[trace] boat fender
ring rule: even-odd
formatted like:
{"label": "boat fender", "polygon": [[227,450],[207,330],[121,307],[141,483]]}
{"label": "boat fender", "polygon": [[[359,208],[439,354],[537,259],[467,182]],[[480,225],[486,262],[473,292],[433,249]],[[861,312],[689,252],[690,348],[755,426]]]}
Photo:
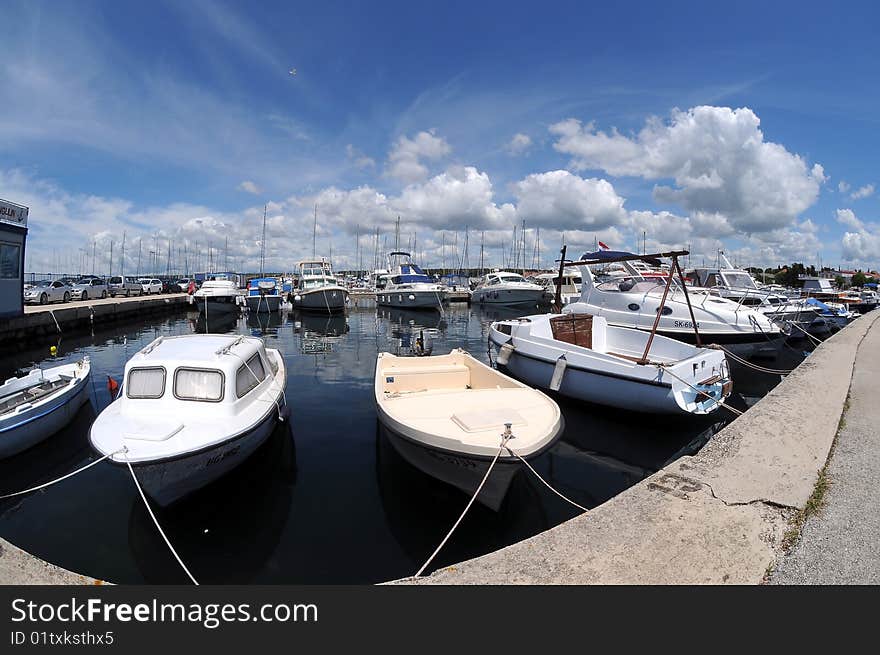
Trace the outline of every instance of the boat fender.
{"label": "boat fender", "polygon": [[500,347],[498,355],[496,359],[496,364],[507,365],[510,356],[515,350],[514,346],[510,343],[505,343]]}
{"label": "boat fender", "polygon": [[409,294],[408,298],[410,301],[414,301],[415,299],[415,295],[411,294]]}
{"label": "boat fender", "polygon": [[107,386],[111,399],[115,400],[117,396],[119,388],[118,382],[110,376],[108,374],[107,379]]}
{"label": "boat fender", "polygon": [[290,415],[290,410],[289,406],[285,405],[280,408],[279,415],[279,420],[282,422],[286,421]]}
{"label": "boat fender", "polygon": [[567,362],[563,354],[556,362],[550,383],[549,388],[554,391],[558,391],[561,387],[567,365]]}

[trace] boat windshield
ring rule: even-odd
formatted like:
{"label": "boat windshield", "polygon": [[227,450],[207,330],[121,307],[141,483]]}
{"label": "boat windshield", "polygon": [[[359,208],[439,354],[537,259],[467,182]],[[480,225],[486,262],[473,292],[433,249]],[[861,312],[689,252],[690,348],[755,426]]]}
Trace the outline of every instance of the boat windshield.
{"label": "boat windshield", "polygon": [[498,276],[502,282],[526,282],[522,275],[514,273],[499,273]]}
{"label": "boat windshield", "polygon": [[748,273],[723,272],[722,276],[727,286],[732,288],[747,289],[757,289],[754,281]]}

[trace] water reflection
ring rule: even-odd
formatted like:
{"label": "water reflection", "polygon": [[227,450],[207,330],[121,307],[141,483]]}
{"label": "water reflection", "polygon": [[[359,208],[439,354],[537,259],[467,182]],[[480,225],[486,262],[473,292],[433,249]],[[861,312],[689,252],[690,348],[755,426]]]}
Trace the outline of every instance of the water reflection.
{"label": "water reflection", "polygon": [[[275,554],[284,528],[289,518],[297,476],[296,448],[289,422],[279,424],[266,442],[245,462],[227,475],[169,508],[154,508],[157,518],[167,533],[174,535],[175,547],[199,582],[238,584],[251,582]],[[138,569],[146,582],[152,584],[186,584],[188,579],[162,540],[140,497],[133,497],[128,524],[129,543]]]}

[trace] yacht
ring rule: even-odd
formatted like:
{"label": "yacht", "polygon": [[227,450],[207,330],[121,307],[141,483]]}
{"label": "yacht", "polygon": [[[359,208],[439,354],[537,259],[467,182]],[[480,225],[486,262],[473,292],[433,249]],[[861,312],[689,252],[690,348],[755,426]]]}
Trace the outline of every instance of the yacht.
{"label": "yacht", "polygon": [[502,304],[506,305],[521,304],[536,304],[545,300],[544,296],[545,288],[539,285],[528,281],[521,275],[517,273],[502,271],[494,271],[485,275],[471,294],[471,302],[479,304]]}
{"label": "yacht", "polygon": [[[579,271],[568,268],[562,272],[562,287],[560,291],[562,305],[577,301],[580,297],[582,284],[582,277]],[[544,287],[545,291],[544,299],[548,302],[554,302],[559,277],[558,273],[542,273],[535,277],[536,283]]]}
{"label": "yacht", "polygon": [[337,279],[333,274],[330,262],[323,258],[303,261],[297,264],[299,270],[298,277],[298,283],[293,293],[293,306],[299,309],[332,313],[344,311],[349,295],[348,290],[337,283]]}
{"label": "yacht", "polygon": [[412,261],[409,252],[396,251],[388,254],[390,274],[385,277],[385,284],[376,291],[376,300],[378,305],[402,308],[427,309],[442,309],[442,305],[446,298],[446,288],[437,283]]}
{"label": "yacht", "polygon": [[234,281],[228,280],[207,280],[187,299],[190,303],[196,305],[200,313],[206,315],[211,315],[239,313],[244,305],[244,298],[243,291],[239,289]]}
{"label": "yacht", "polygon": [[[659,320],[657,334],[696,344],[694,319],[700,336],[700,343],[721,345],[740,357],[775,356],[786,335],[782,328],[754,309],[710,293],[704,289],[685,289],[674,279]],[[588,265],[580,266],[583,283],[579,300],[564,307],[563,312],[580,313],[604,317],[610,325],[649,330],[653,327],[668,279],[645,279],[626,261],[622,261],[629,273],[629,277],[620,277],[601,282],[597,281]],[[585,253],[582,259],[589,261],[617,260],[621,257],[640,257],[631,253],[608,251]]]}
{"label": "yacht", "polygon": [[159,337],[137,353],[127,362],[117,398],[97,417],[90,429],[89,439],[94,449],[117,465],[131,466],[143,490],[161,506],[171,504],[219,478],[247,459],[271,434],[278,420],[285,420],[287,413],[284,391],[286,380],[285,364],[279,351],[265,348],[262,340],[254,337],[212,334]]}

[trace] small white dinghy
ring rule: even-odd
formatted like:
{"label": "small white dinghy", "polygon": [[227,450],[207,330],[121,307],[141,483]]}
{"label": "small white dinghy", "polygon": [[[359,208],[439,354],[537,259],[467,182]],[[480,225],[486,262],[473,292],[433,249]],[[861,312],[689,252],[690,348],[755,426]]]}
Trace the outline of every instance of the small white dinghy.
{"label": "small white dinghy", "polygon": [[83,357],[80,361],[43,369],[36,369],[21,377],[8,379],[0,388],[0,458],[10,457],[39,443],[58,431],[70,422],[84,403],[88,401],[87,389],[90,372],[90,362],[88,357]]}
{"label": "small white dinghy", "polygon": [[125,466],[129,461],[144,491],[161,505],[168,505],[217,479],[247,459],[271,434],[278,420],[286,415],[284,392],[286,372],[282,356],[277,350],[265,348],[261,339],[243,336],[195,334],[171,337],[160,337],[134,355],[127,363],[117,399],[98,416],[90,430],[91,445],[102,455],[110,455],[110,461]]}
{"label": "small white dinghy", "polygon": [[[461,349],[456,349],[447,355],[423,357],[399,357],[386,352],[378,354],[375,377],[375,396],[379,418],[388,429],[389,440],[402,457],[421,470],[470,494],[475,492],[489,465],[498,452],[508,423],[513,436],[507,445],[526,460],[538,455],[551,446],[562,432],[563,421],[559,407],[546,395],[519,382],[480,362]],[[497,511],[513,478],[520,466],[520,460],[506,448],[499,457],[491,474],[477,500]]]}
{"label": "small white dinghy", "polygon": [[550,389],[571,398],[633,411],[663,414],[706,414],[717,409],[733,388],[724,351],[694,346],[655,333],[646,360],[644,354],[651,334],[637,329],[608,325],[604,317],[576,313],[537,315],[495,322],[490,327],[490,340],[499,350],[497,363],[515,377],[537,387]]}

